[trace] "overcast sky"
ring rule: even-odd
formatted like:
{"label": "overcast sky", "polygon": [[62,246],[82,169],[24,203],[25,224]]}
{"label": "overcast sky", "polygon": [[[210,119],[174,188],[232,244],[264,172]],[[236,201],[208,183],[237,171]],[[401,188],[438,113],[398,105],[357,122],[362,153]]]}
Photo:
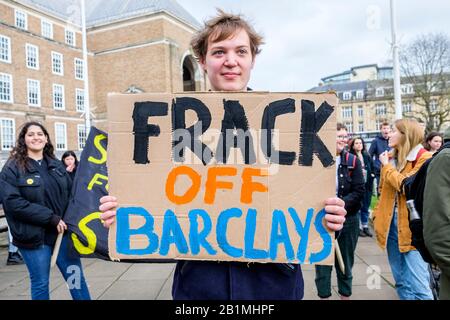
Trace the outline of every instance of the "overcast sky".
{"label": "overcast sky", "polygon": [[[257,58],[250,85],[255,90],[284,91],[305,91],[317,85],[323,77],[347,70],[353,66],[377,63],[381,65],[389,64],[392,55],[390,47],[391,39],[389,0],[210,0],[176,0],[201,23],[216,13],[216,8],[221,8],[229,12],[242,14],[254,23],[255,29],[264,35],[266,44],[262,46],[262,52]],[[396,0],[397,18],[397,36],[401,45],[406,44],[419,34],[430,32],[450,33],[450,0]]]}

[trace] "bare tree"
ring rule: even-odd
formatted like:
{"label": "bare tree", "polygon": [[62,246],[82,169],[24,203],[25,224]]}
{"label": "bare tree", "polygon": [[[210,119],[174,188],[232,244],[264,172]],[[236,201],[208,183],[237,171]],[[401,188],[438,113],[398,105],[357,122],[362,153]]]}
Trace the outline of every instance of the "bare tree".
{"label": "bare tree", "polygon": [[434,130],[439,131],[444,123],[450,121],[450,108],[449,104],[450,92],[450,40],[447,34],[439,33],[431,33],[418,36],[400,52],[401,69],[403,74],[403,83],[412,84],[414,92],[414,104],[419,106],[408,115],[426,124],[426,133]]}

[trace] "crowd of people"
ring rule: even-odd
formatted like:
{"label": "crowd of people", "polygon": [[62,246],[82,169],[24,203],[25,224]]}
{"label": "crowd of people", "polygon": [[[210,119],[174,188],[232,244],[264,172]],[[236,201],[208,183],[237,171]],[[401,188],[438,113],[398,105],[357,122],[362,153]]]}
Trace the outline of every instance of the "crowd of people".
{"label": "crowd of people", "polygon": [[[325,214],[324,223],[335,234],[345,269],[341,270],[336,259],[335,267],[340,298],[347,301],[352,295],[352,271],[355,252],[359,237],[375,237],[380,247],[386,250],[399,299],[432,299],[427,265],[412,245],[408,211],[401,185],[404,179],[412,175],[434,154],[423,205],[428,209],[425,229],[430,250],[442,271],[441,298],[448,299],[450,274],[449,209],[443,203],[450,198],[449,151],[438,152],[450,142],[450,128],[445,134],[431,133],[424,139],[424,131],[417,121],[403,118],[392,123],[382,123],[380,136],[375,139],[368,150],[362,137],[350,137],[345,126],[338,122],[336,130],[336,195],[324,200]],[[25,262],[30,278],[32,299],[49,299],[49,278],[51,257],[58,235],[63,233],[61,247],[56,263],[64,278],[68,278],[67,266],[77,266],[81,275],[81,283],[78,287],[68,286],[73,299],[91,299],[83,273],[80,259],[68,243],[67,226],[64,221],[64,212],[69,200],[72,183],[78,164],[76,154],[69,150],[60,160],[56,159],[50,137],[45,127],[38,122],[28,122],[21,129],[15,147],[1,173],[1,196],[11,235],[11,264]],[[224,262],[179,260],[175,271],[172,292],[173,299],[216,299],[220,300],[239,299],[279,299],[298,300],[303,298],[304,284],[301,266],[297,264]],[[216,17],[208,21],[193,39],[191,45],[214,91],[247,91],[252,69],[264,39],[240,16],[219,11]],[[331,266],[316,266],[315,280],[318,296],[324,300],[331,297]],[[105,228],[114,223],[118,200],[111,194],[100,199],[99,209]],[[370,211],[374,192],[378,204]]]}

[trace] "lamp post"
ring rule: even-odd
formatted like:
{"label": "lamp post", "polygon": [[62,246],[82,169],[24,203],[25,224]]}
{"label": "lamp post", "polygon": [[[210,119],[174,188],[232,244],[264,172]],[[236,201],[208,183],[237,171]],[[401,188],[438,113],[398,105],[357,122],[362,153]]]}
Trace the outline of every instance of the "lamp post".
{"label": "lamp post", "polygon": [[394,86],[395,108],[395,119],[402,119],[402,112],[401,91],[400,77],[399,60],[399,52],[398,54],[399,46],[396,37],[396,30],[397,26],[396,25],[395,4],[395,0],[390,0],[391,25],[392,42],[393,58],[394,80]]}

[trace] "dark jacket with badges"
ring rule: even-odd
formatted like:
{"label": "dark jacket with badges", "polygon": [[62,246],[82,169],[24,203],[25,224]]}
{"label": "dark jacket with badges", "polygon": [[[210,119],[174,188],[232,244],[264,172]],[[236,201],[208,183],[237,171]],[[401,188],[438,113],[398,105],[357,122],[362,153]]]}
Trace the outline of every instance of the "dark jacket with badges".
{"label": "dark jacket with badges", "polygon": [[[65,169],[59,160],[46,158],[48,178],[53,180],[46,186],[40,172],[30,164],[25,171],[18,168],[15,160],[9,160],[3,168],[0,177],[0,181],[3,194],[3,206],[10,230],[13,237],[13,244],[20,248],[36,248],[43,244],[53,245],[56,239],[57,233],[56,227],[61,219],[69,202],[70,191],[72,182]],[[51,201],[58,204],[49,209],[48,203],[48,197],[60,197],[55,201]]]}
{"label": "dark jacket with badges", "polygon": [[337,175],[338,183],[337,196],[345,201],[345,208],[347,212],[347,216],[355,214],[361,209],[361,202],[363,198],[365,190],[365,184],[360,160],[355,155],[343,150],[340,155],[341,161],[337,169]]}

